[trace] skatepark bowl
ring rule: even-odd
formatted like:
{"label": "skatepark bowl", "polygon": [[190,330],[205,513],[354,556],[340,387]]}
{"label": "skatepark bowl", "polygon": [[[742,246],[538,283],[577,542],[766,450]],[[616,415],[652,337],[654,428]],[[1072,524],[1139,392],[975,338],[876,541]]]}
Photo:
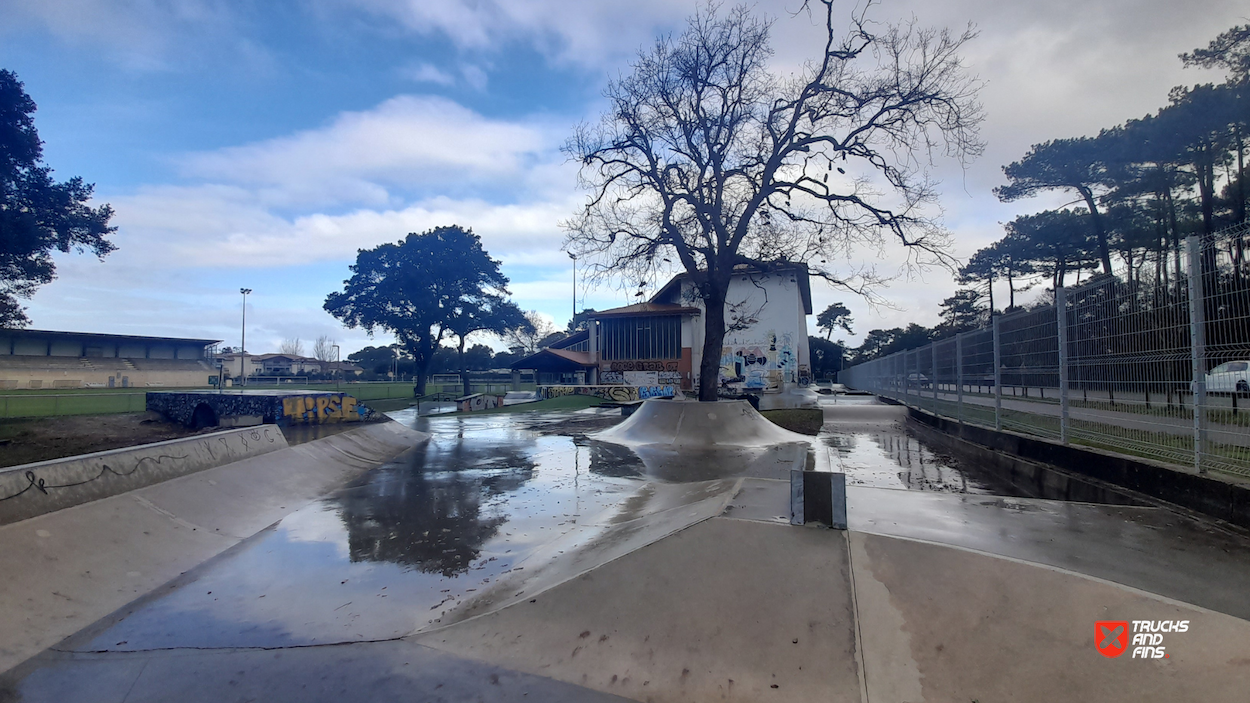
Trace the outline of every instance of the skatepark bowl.
{"label": "skatepark bowl", "polygon": [[[652,442],[630,434],[617,409],[420,417],[412,410],[390,413],[395,421],[431,435],[424,444],[291,513],[272,526],[13,669],[0,684],[0,701],[219,701],[462,700],[597,701],[812,700],[861,701],[1246,700],[1250,676],[1250,545],[1241,532],[1061,475],[1006,476],[981,467],[974,457],[938,452],[906,421],[902,410],[867,397],[822,397],[825,426],[817,438],[785,432],[735,446],[682,444],[680,430]],[[846,473],[849,531],[789,526],[789,470],[793,467]],[[1189,621],[1185,634],[1166,634],[1166,659],[1108,658],[1095,649],[1095,621]]]}

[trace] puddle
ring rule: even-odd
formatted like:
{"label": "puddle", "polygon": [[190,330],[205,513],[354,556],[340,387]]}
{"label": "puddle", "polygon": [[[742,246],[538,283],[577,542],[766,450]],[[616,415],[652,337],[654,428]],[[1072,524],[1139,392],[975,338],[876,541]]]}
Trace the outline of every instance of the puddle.
{"label": "puddle", "polygon": [[948,493],[975,494],[1126,505],[1145,504],[1116,491],[1036,465],[1025,465],[1004,469],[972,455],[956,456],[936,450],[907,427],[902,409],[878,403],[872,398],[840,398],[838,407],[825,401],[826,426],[817,439],[828,453],[830,470],[846,473],[848,485]]}
{"label": "puddle", "polygon": [[342,489],[294,513],[180,586],[147,604],[94,638],[86,649],[119,651],[195,647],[267,647],[374,640],[401,636],[437,624],[443,616],[527,569],[533,571],[567,550],[579,550],[627,521],[707,497],[697,483],[658,487],[644,479],[644,463],[626,449],[586,441],[579,431],[620,421],[619,410],[615,414],[587,413],[431,418],[395,414],[432,435],[431,440],[397,461],[372,471]]}
{"label": "puddle", "polygon": [[991,475],[977,474],[960,465],[956,459],[938,454],[900,427],[893,426],[869,431],[847,432],[832,432],[821,435],[819,439],[829,451],[831,468],[846,474],[848,485],[959,493],[1021,495],[1010,484]]}

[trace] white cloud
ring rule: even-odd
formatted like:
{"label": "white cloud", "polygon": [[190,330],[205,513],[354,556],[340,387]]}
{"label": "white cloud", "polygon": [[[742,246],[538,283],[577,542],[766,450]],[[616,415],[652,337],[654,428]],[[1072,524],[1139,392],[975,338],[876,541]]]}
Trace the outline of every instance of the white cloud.
{"label": "white cloud", "polygon": [[368,111],[340,113],[328,126],[251,144],[189,155],[180,159],[180,170],[187,178],[250,187],[265,204],[283,207],[311,206],[324,207],[343,203],[390,204],[396,195],[420,188],[454,191],[489,183],[525,184],[527,168],[552,158],[552,138],[541,125],[488,119],[452,101],[431,96],[397,96]]}
{"label": "white cloud", "polygon": [[430,83],[447,86],[455,84],[455,77],[449,73],[429,63],[423,62],[413,66],[409,66],[400,70],[400,74],[410,80],[420,83]]}

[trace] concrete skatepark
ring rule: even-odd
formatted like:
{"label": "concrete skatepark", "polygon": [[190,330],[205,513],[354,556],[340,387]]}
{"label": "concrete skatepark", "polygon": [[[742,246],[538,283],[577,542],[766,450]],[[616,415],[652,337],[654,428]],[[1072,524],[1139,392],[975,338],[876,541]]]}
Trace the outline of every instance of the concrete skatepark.
{"label": "concrete skatepark", "polygon": [[[1250,543],[1241,531],[1108,489],[1073,500],[1051,500],[964,457],[945,455],[907,426],[903,410],[864,398],[822,398],[826,427],[814,438],[762,425],[736,405],[651,401],[627,420],[607,411],[430,417],[394,412],[395,422],[368,425],[0,527],[2,701],[635,700],[639,701],[768,700],[893,701],[1246,700],[1250,677]],[[788,525],[791,467],[847,474],[848,531]],[[1106,658],[1095,649],[1096,621],[1189,621],[1187,632],[1165,635],[1166,659]],[[700,442],[702,426],[729,430],[735,444]]]}

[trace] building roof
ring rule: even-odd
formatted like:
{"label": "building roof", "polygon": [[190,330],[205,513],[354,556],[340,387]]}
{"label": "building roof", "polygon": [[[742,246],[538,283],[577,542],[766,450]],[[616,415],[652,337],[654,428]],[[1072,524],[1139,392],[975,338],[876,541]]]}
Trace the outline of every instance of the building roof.
{"label": "building roof", "polygon": [[589,329],[581,329],[549,345],[548,348],[555,349],[564,349],[589,339]]}
{"label": "building roof", "polygon": [[[785,262],[771,266],[767,271],[758,267],[741,264],[735,266],[734,275],[782,275],[789,274],[794,275],[799,286],[805,314],[813,314],[813,309],[810,286],[810,278],[807,265],[799,262]],[[651,299],[652,303],[662,300],[674,292],[674,288],[679,286],[681,281],[690,275],[686,273],[682,273],[675,276],[663,286],[659,290]]]}
{"label": "building roof", "polygon": [[223,340],[145,336],[80,332],[22,329],[0,329],[0,335],[25,337],[56,337],[70,339],[74,338],[89,339],[101,341],[123,341],[153,343],[169,343],[192,344],[206,346],[218,343]]}
{"label": "building roof", "polygon": [[664,315],[691,315],[700,313],[699,308],[671,304],[651,302],[644,302],[602,311],[598,311],[591,316],[595,319],[607,317],[645,316]]}
{"label": "building roof", "polygon": [[593,368],[597,365],[592,361],[589,353],[561,349],[545,348],[510,364],[512,370],[529,369],[548,371],[573,370],[579,370],[583,368]]}

